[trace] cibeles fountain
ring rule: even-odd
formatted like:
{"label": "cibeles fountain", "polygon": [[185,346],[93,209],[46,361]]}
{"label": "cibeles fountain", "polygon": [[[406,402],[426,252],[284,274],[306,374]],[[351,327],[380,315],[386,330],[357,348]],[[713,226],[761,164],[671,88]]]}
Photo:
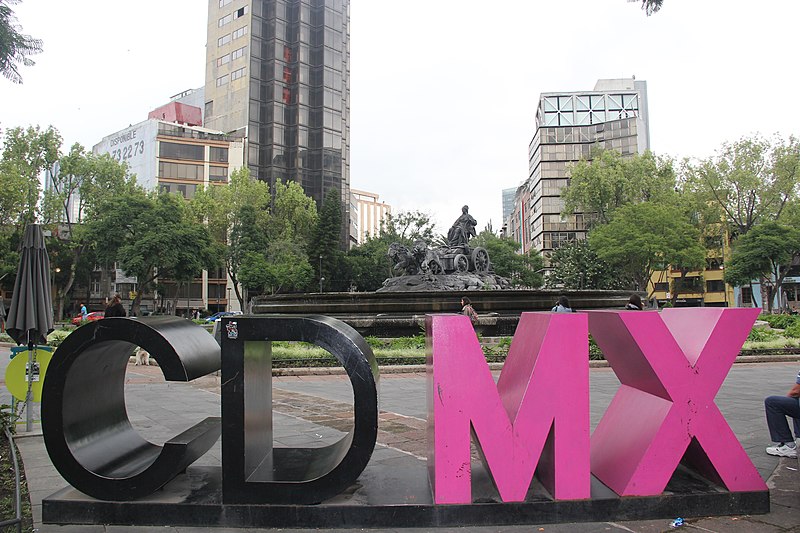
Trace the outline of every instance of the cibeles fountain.
{"label": "cibeles fountain", "polygon": [[288,314],[295,315],[316,314],[336,317],[366,336],[394,337],[419,334],[426,314],[461,312],[460,298],[468,296],[479,314],[477,329],[484,336],[513,335],[522,311],[549,311],[560,294],[565,294],[575,309],[622,309],[631,293],[625,291],[514,289],[508,281],[493,271],[491,258],[486,248],[469,246],[469,239],[476,235],[477,220],[470,214],[466,205],[448,232],[446,246],[432,247],[419,240],[410,247],[400,243],[390,245],[387,253],[393,275],[376,292],[337,292],[272,295],[254,300],[253,310],[255,314]]}
{"label": "cibeles fountain", "polygon": [[447,246],[431,248],[423,241],[416,241],[410,249],[400,243],[392,243],[387,254],[392,262],[392,270],[395,276],[387,279],[377,292],[448,291],[504,290],[512,288],[510,282],[494,273],[488,251],[481,247],[470,247],[468,240],[476,235],[475,229],[477,222],[469,213],[469,207],[465,205],[462,209],[462,214],[448,231]]}

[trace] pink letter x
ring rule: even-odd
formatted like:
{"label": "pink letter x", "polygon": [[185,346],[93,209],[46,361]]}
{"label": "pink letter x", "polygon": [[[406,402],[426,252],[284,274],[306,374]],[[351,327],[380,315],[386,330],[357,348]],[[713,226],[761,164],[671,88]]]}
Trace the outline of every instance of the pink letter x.
{"label": "pink letter x", "polygon": [[620,495],[650,496],[662,493],[682,458],[711,480],[724,485],[729,491],[762,491],[767,487],[713,401],[760,311],[755,309],[683,308],[667,309],[661,312],[603,311],[589,312],[589,330],[622,384],[591,438],[591,470],[594,475]]}

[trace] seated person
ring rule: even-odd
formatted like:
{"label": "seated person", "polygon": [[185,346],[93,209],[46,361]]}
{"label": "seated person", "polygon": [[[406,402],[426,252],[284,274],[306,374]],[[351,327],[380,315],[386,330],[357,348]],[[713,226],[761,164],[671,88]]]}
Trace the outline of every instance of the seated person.
{"label": "seated person", "polygon": [[[797,457],[797,448],[794,438],[800,438],[800,372],[798,372],[796,383],[788,392],[786,396],[770,396],[765,399],[765,411],[771,440],[777,444],[766,448],[766,453],[771,455],[785,457]],[[793,439],[787,420],[787,416],[793,418],[794,434]]]}

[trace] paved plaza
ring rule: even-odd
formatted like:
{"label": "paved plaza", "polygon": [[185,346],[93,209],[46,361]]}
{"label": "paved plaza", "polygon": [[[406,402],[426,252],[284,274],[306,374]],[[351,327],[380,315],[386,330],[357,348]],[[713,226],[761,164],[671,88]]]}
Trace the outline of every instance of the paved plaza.
{"label": "paved plaza", "polygon": [[[800,362],[735,364],[717,397],[717,403],[748,454],[771,489],[771,512],[767,515],[699,518],[687,519],[685,529],[695,531],[729,531],[800,532],[800,474],[797,460],[774,458],[763,453],[768,439],[762,399],[768,394],[783,394],[791,387]],[[337,440],[352,424],[352,393],[347,376],[300,375],[275,377],[273,383],[275,442],[277,446],[324,445]],[[379,476],[392,484],[392,477],[425,470],[427,405],[424,373],[383,373],[380,379],[380,415],[378,441],[372,460],[362,476]],[[130,365],[127,373],[126,400],[130,419],[139,432],[152,442],[160,444],[206,417],[220,415],[219,377],[208,376],[191,383],[166,383],[157,366],[145,367]],[[67,485],[49,461],[37,423],[33,432],[26,434],[23,420],[16,439],[23,461],[33,506],[35,526],[39,532],[108,532],[133,533],[157,531],[171,533],[250,531],[266,531],[270,529],[221,529],[182,527],[60,526],[41,523],[41,500]],[[441,528],[436,531],[580,532],[609,531],[655,532],[671,530],[669,518],[649,521],[554,524],[496,527]],[[619,382],[610,368],[593,368],[590,375],[592,427],[597,424],[619,386]],[[220,441],[196,465],[221,465]],[[10,348],[0,346],[3,376]],[[10,403],[8,391],[3,386],[0,401]],[[415,483],[428,484],[423,475]],[[396,528],[409,533],[423,530]]]}

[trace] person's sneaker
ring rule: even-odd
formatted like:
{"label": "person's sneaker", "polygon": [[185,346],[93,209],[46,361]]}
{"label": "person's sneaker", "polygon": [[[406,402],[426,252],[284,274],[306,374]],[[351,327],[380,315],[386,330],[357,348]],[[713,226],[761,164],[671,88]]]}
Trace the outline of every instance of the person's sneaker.
{"label": "person's sneaker", "polygon": [[782,457],[797,458],[797,447],[791,447],[785,444],[780,444],[772,446],[766,448],[766,453],[770,455]]}

